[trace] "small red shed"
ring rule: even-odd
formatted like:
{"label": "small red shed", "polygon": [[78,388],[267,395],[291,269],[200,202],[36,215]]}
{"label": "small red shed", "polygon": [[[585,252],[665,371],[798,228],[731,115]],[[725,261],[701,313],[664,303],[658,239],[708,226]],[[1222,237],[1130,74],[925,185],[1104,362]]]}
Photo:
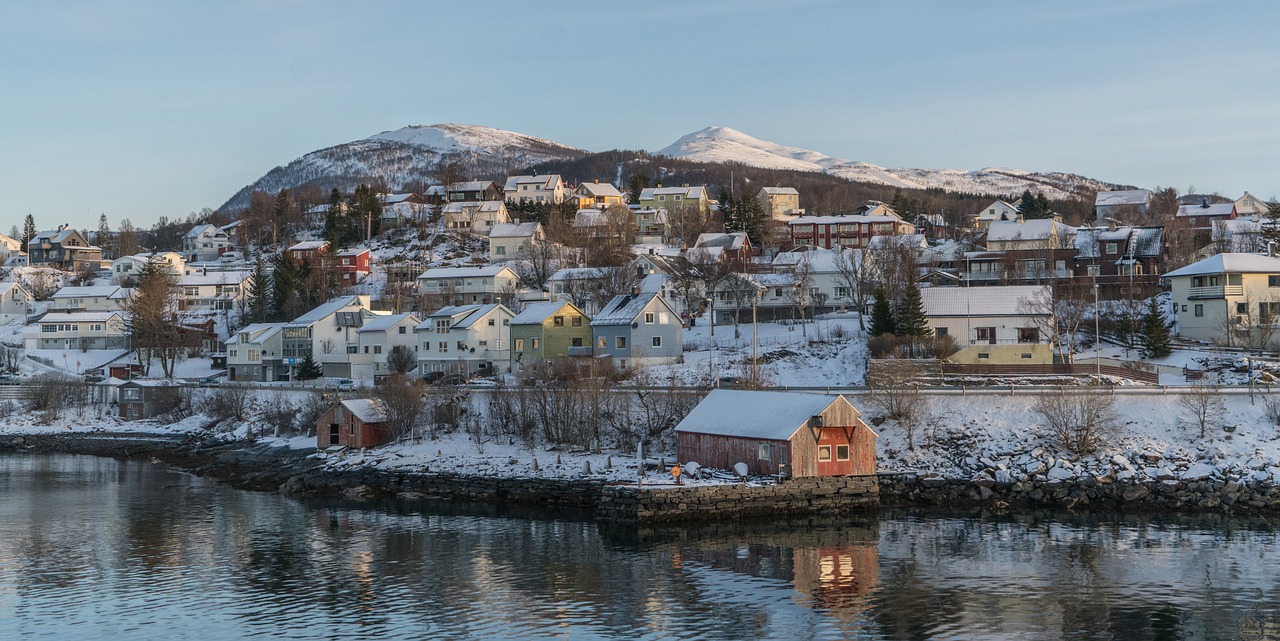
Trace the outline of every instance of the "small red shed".
{"label": "small red shed", "polygon": [[878,436],[860,417],[859,413],[843,395],[832,396],[819,394],[718,389],[712,391],[676,428],[678,458],[683,462],[694,461],[709,468],[730,469],[738,462],[745,463],[752,474],[770,475],[782,473],[794,477],[860,475],[874,474],[876,469],[876,443]]}
{"label": "small red shed", "polygon": [[390,430],[386,424],[387,417],[381,401],[376,399],[348,399],[340,402],[327,411],[316,423],[317,433],[317,448],[322,449],[334,446],[343,446],[353,448],[368,448],[380,446],[392,440]]}

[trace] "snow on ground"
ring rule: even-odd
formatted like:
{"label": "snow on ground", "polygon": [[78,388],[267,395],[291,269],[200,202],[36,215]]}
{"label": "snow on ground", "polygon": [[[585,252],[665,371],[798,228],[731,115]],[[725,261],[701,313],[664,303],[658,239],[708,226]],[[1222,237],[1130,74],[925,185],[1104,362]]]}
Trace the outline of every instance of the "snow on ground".
{"label": "snow on ground", "polygon": [[68,349],[38,349],[27,350],[26,354],[30,359],[47,366],[51,364],[53,368],[75,374],[81,374],[87,369],[104,367],[108,363],[125,354],[127,350],[121,349],[96,349],[90,350]]}

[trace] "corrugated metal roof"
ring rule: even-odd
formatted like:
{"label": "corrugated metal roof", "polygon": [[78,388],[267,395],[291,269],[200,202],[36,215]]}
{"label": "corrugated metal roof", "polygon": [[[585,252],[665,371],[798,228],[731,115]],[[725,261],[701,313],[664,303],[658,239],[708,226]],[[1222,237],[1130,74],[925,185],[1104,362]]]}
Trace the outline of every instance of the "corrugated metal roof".
{"label": "corrugated metal roof", "polygon": [[1042,296],[1049,286],[1019,285],[1014,286],[946,287],[929,287],[920,289],[921,296],[926,317],[960,317],[1025,316],[1022,301]]}
{"label": "corrugated metal roof", "polygon": [[709,434],[773,440],[787,440],[813,417],[820,414],[840,398],[826,395],[784,392],[716,389],[705,398],[675,428],[676,432]]}

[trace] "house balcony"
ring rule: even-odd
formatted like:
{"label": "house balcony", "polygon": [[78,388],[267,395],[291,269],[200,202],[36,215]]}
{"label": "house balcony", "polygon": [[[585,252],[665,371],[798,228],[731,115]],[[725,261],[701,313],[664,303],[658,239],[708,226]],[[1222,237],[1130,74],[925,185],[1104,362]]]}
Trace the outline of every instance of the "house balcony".
{"label": "house balcony", "polygon": [[1224,286],[1213,286],[1191,287],[1188,294],[1188,299],[1221,299],[1227,296],[1243,296],[1243,285],[1226,285]]}

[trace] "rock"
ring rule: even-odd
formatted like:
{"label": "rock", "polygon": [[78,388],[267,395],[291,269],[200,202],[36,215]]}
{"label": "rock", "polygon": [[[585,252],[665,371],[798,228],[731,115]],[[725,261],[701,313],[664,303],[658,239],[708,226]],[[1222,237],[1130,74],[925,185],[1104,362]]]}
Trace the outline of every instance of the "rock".
{"label": "rock", "polygon": [[342,492],[343,498],[357,500],[364,500],[374,498],[377,493],[372,487],[363,484],[354,487],[348,488]]}
{"label": "rock", "polygon": [[1169,480],[1176,478],[1172,471],[1166,467],[1160,467],[1156,474],[1155,478],[1162,481]]}
{"label": "rock", "polygon": [[1061,467],[1054,467],[1048,471],[1048,479],[1052,482],[1066,481],[1075,478],[1075,474],[1072,470]]}
{"label": "rock", "polygon": [[922,486],[929,488],[938,488],[947,485],[946,479],[939,477],[927,477],[920,480]]}
{"label": "rock", "polygon": [[1044,473],[1047,469],[1047,467],[1043,461],[1035,460],[1026,465],[1024,469],[1027,475],[1032,476]]}
{"label": "rock", "polygon": [[1128,458],[1120,454],[1116,454],[1111,458],[1113,463],[1123,469],[1128,470],[1133,470],[1134,466]]}
{"label": "rock", "polygon": [[979,498],[984,501],[990,498],[994,493],[989,487],[981,486],[979,488]]}
{"label": "rock", "polygon": [[1125,502],[1131,502],[1144,499],[1149,495],[1149,491],[1145,485],[1133,485],[1124,490],[1122,497]]}
{"label": "rock", "polygon": [[1187,480],[1199,480],[1208,478],[1218,472],[1217,467],[1204,463],[1196,463],[1189,466],[1187,470],[1183,472],[1182,479]]}
{"label": "rock", "polygon": [[1116,474],[1116,479],[1122,481],[1126,481],[1134,479],[1137,475],[1136,471],[1129,469],[1124,470]]}
{"label": "rock", "polygon": [[998,469],[995,474],[995,482],[998,484],[1009,484],[1013,482],[1012,476],[1004,469]]}
{"label": "rock", "polygon": [[990,488],[994,486],[996,482],[993,478],[984,472],[979,474],[972,478],[970,482],[982,488]]}

